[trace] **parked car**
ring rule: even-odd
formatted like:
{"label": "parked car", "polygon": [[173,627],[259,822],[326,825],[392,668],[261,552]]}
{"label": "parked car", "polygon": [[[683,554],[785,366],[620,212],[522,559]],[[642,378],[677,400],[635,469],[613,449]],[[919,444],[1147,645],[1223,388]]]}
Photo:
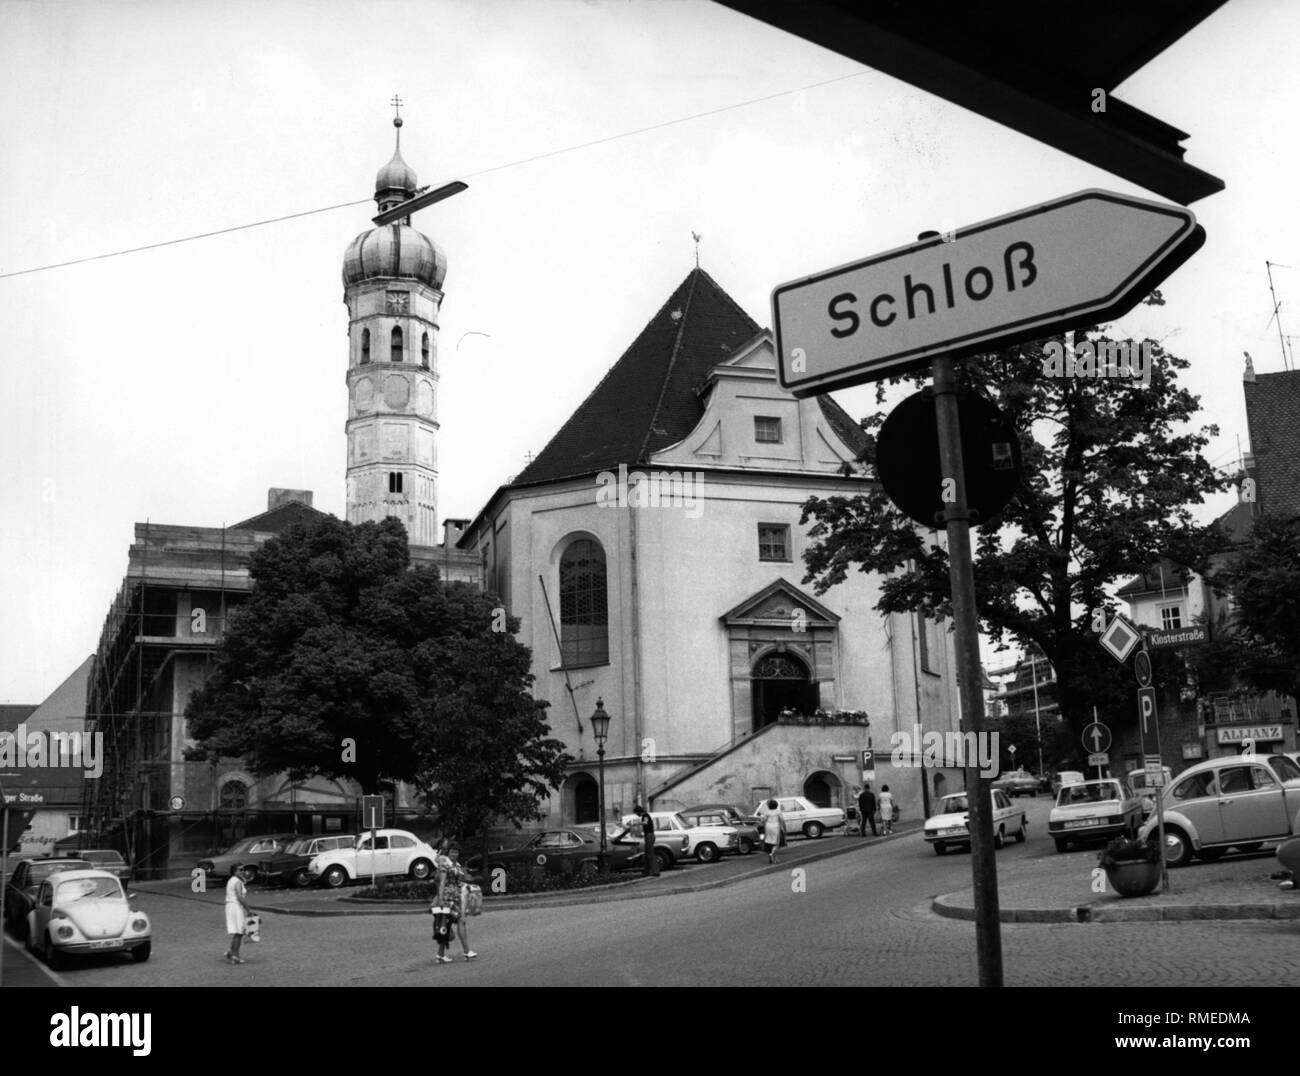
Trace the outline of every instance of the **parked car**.
{"label": "parked car", "polygon": [[1049,814],[1048,830],[1055,842],[1057,852],[1068,852],[1070,843],[1119,836],[1133,836],[1137,834],[1142,819],[1140,802],[1122,782],[1114,777],[1063,785],[1058,792],[1056,802]]}
{"label": "parked car", "polygon": [[993,781],[992,787],[1006,792],[1008,796],[1016,797],[1026,794],[1036,797],[1040,786],[1039,779],[1022,768],[1014,771],[1007,772]]}
{"label": "parked car", "polygon": [[67,956],[110,951],[127,951],[137,963],[148,960],[151,954],[151,925],[147,914],[133,908],[120,879],[111,872],[95,869],[58,871],[41,882],[35,902],[26,919],[27,947],[40,952],[51,967],[59,967]]}
{"label": "parked car", "polygon": [[344,847],[320,853],[310,860],[308,869],[313,878],[321,880],[333,889],[353,880],[395,876],[423,880],[431,877],[436,854],[433,848],[410,832],[394,829],[381,829],[374,833],[368,832],[360,836],[353,847]]}
{"label": "parked car", "polygon": [[[1203,761],[1182,772],[1164,791],[1165,859],[1169,866],[1184,866],[1194,855],[1209,862],[1220,857],[1231,848],[1252,853],[1266,842],[1300,835],[1300,765],[1281,753],[1247,758],[1238,755]],[[1150,839],[1156,832],[1158,818],[1154,815],[1143,825],[1140,836]]]}
{"label": "parked car", "polygon": [[[943,855],[954,845],[964,846],[969,851],[971,843],[969,821],[970,800],[967,792],[948,794],[941,798],[935,808],[935,812],[924,824],[924,840],[932,845],[937,855]],[[990,790],[993,813],[993,831],[995,848],[1002,848],[1008,836],[1013,836],[1017,842],[1025,842],[1027,835],[1027,821],[1023,808],[1013,805],[1005,790],[994,788]]]}
{"label": "parked car", "polygon": [[763,819],[757,816],[744,813],[736,804],[705,804],[694,806],[678,812],[689,820],[692,816],[705,812],[721,812],[728,823],[737,829],[740,843],[739,853],[745,856],[756,850],[762,842]]}
{"label": "parked car", "polygon": [[354,847],[357,839],[356,834],[332,834],[310,837],[300,837],[293,840],[280,852],[272,855],[262,862],[260,869],[262,875],[269,884],[290,885],[301,888],[311,885],[313,878],[308,868],[311,860],[317,855],[335,850]]}
{"label": "parked car", "polygon": [[689,818],[679,812],[677,816],[688,824],[688,854],[702,863],[716,862],[724,854],[740,854],[740,833],[738,828],[730,824],[723,812],[706,812]]}
{"label": "parked car", "polygon": [[128,882],[131,869],[120,851],[110,849],[77,850],[76,857],[90,862],[94,868],[107,871],[119,878],[124,884]]}
{"label": "parked car", "polygon": [[[801,831],[809,839],[820,838],[825,831],[845,825],[846,821],[844,810],[837,808],[819,808],[803,797],[775,796],[778,802],[778,808],[784,818],[788,834]],[[764,799],[755,808],[755,815],[762,817],[759,813],[768,801]]]}
{"label": "parked car", "polygon": [[1051,791],[1054,798],[1058,796],[1061,788],[1067,785],[1082,783],[1086,778],[1081,771],[1057,771],[1052,780]]}
{"label": "parked car", "polygon": [[[1148,816],[1155,810],[1159,789],[1148,786],[1145,767],[1131,770],[1127,776],[1127,782],[1134,795],[1138,797],[1141,803],[1144,818]],[[1171,767],[1163,766],[1164,787],[1169,787],[1173,776]]]}
{"label": "parked car", "polygon": [[[490,851],[486,857],[488,874],[499,867],[505,869],[518,864],[540,867],[548,873],[557,873],[597,866],[600,849],[599,824],[539,832],[517,847]],[[624,827],[614,826],[606,830],[606,861],[611,871],[642,867],[643,844]],[[483,855],[474,855],[466,861],[467,869],[476,873],[484,861]]]}
{"label": "parked car", "polygon": [[[693,827],[677,812],[650,812],[655,828],[655,854],[660,857],[660,869],[673,866],[679,860],[693,857],[702,862],[712,862],[727,848],[738,845],[738,837],[734,828],[727,827],[725,831],[716,827]],[[621,822],[638,835],[641,824],[637,815],[626,815]],[[661,845],[672,859],[666,864]]]}
{"label": "parked car", "polygon": [[93,864],[82,858],[45,856],[21,859],[16,865],[5,886],[5,921],[18,937],[24,936],[27,926],[27,918],[36,901],[40,885],[55,873],[64,871],[91,869]]}
{"label": "parked car", "polygon": [[279,833],[248,837],[234,843],[223,852],[200,859],[196,866],[205,872],[206,880],[209,884],[224,883],[234,865],[242,862],[248,869],[248,881],[256,881],[260,878],[263,862],[283,852],[289,843],[297,838],[297,834]]}

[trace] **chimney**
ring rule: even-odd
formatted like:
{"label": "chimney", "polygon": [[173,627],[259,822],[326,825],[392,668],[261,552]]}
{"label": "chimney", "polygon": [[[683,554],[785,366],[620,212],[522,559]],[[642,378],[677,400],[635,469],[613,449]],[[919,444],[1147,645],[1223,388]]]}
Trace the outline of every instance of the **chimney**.
{"label": "chimney", "polygon": [[273,487],[268,490],[268,512],[282,505],[297,501],[311,508],[314,494],[309,490],[301,490]]}

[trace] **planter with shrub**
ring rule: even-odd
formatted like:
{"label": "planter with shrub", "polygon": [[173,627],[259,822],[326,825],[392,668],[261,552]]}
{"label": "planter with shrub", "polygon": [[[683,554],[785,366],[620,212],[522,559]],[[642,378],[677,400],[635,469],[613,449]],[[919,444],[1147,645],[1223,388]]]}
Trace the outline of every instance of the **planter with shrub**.
{"label": "planter with shrub", "polygon": [[1126,838],[1116,838],[1109,843],[1100,855],[1098,861],[1104,870],[1111,886],[1120,896],[1129,897],[1149,895],[1160,885],[1163,866],[1159,848],[1155,842]]}

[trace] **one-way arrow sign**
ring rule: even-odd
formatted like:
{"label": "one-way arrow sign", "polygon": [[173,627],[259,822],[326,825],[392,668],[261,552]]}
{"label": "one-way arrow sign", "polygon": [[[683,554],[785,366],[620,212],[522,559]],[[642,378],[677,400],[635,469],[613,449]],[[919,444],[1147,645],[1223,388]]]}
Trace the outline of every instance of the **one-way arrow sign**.
{"label": "one-way arrow sign", "polygon": [[969,355],[1112,319],[1128,311],[1203,244],[1206,235],[1188,209],[1096,189],[1090,189],[781,285],[773,289],[773,317],[781,385],[800,397],[874,380],[929,363],[935,354]]}

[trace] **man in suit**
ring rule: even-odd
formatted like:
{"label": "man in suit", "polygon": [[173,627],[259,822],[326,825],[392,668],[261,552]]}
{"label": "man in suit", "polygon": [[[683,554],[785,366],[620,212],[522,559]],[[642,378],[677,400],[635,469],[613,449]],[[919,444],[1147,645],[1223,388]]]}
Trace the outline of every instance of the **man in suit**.
{"label": "man in suit", "polygon": [[634,808],[634,813],[640,818],[642,829],[644,856],[645,861],[643,866],[644,874],[648,876],[656,876],[660,873],[658,860],[654,853],[655,835],[655,830],[653,818],[645,808],[638,804]]}
{"label": "man in suit", "polygon": [[877,807],[877,798],[871,787],[870,783],[866,783],[858,798],[859,819],[861,835],[865,837],[867,824],[870,824],[873,836],[879,836],[875,819]]}

